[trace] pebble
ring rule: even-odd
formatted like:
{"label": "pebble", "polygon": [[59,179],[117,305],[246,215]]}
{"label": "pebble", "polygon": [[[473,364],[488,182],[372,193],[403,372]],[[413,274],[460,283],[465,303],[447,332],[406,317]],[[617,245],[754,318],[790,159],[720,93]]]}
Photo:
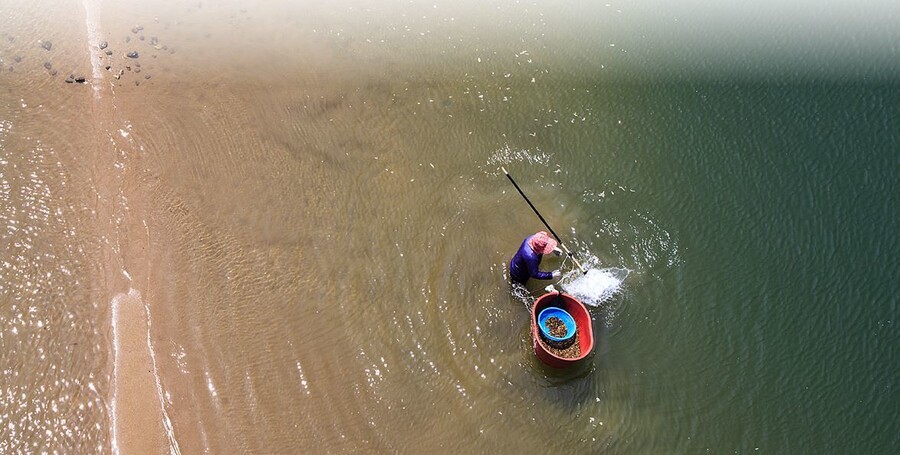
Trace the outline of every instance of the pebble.
{"label": "pebble", "polygon": [[102,50],[107,48],[108,46],[108,42],[106,41],[104,41],[99,44],[99,49]]}
{"label": "pebble", "polygon": [[22,61],[22,57],[20,56],[15,56],[14,59],[15,62],[18,63]]}
{"label": "pebble", "polygon": [[12,72],[14,71],[14,67],[13,66],[9,66],[8,69],[8,71]]}
{"label": "pebble", "polygon": [[126,43],[130,42],[131,38],[130,36],[126,36],[125,41]]}
{"label": "pebble", "polygon": [[136,34],[141,30],[136,26],[131,29],[132,34],[133,33]]}
{"label": "pebble", "polygon": [[52,42],[48,41],[45,41],[41,43],[41,47],[48,51],[51,50],[52,46]]}
{"label": "pebble", "polygon": [[150,45],[154,45],[158,44],[158,38],[156,37],[151,37],[150,43],[152,44]]}
{"label": "pebble", "polygon": [[106,68],[105,69],[108,71],[112,68],[110,67],[112,66],[108,65],[104,67]]}
{"label": "pebble", "polygon": [[86,80],[84,76],[78,76],[76,77],[75,78],[75,82],[80,83],[85,83]]}
{"label": "pebble", "polygon": [[135,73],[139,73],[141,72],[141,68],[140,67],[136,67],[134,70]]}
{"label": "pebble", "polygon": [[128,53],[127,52],[126,56],[133,59],[139,58],[139,55],[137,51],[133,51]]}
{"label": "pebble", "polygon": [[55,68],[48,73],[52,76],[56,76],[58,73],[58,72]]}
{"label": "pebble", "polygon": [[149,75],[145,75],[145,79],[148,79],[148,81],[151,77],[151,75],[147,74]]}
{"label": "pebble", "polygon": [[74,83],[75,79],[73,75],[71,75],[65,79],[65,82],[68,83]]}
{"label": "pebble", "polygon": [[52,64],[50,62],[46,62],[42,65],[48,70],[52,69]]}
{"label": "pebble", "polygon": [[140,41],[144,41],[145,40],[145,36],[143,35],[142,34],[139,38]]}
{"label": "pebble", "polygon": [[106,53],[106,55],[110,56],[114,53],[110,50],[107,50]]}

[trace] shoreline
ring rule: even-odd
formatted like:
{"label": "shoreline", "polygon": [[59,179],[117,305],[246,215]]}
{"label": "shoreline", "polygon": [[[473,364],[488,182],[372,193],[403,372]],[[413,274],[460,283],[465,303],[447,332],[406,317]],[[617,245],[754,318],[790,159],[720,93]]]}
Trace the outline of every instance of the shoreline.
{"label": "shoreline", "polygon": [[86,51],[92,72],[93,112],[96,139],[90,159],[97,177],[97,229],[105,238],[103,246],[106,265],[103,280],[106,284],[106,300],[109,306],[111,339],[108,349],[112,356],[110,364],[108,400],[110,449],[113,454],[145,454],[160,453],[181,454],[165,406],[164,394],[151,339],[150,307],[134,284],[144,281],[149,272],[142,267],[143,253],[135,240],[141,238],[146,232],[132,218],[131,213],[142,206],[141,188],[129,184],[136,178],[130,162],[138,146],[124,132],[129,122],[118,117],[113,87],[107,83],[106,74],[99,66],[102,56],[97,43],[109,34],[102,26],[100,4],[93,0],[82,0],[80,4],[85,20]]}

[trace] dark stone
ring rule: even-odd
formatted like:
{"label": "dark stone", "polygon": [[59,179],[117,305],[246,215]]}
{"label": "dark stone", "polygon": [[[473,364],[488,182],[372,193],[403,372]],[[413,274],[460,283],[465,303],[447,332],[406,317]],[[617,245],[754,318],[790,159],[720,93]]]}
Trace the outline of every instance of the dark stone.
{"label": "dark stone", "polygon": [[52,64],[50,62],[46,62],[42,65],[48,70],[52,69]]}
{"label": "dark stone", "polygon": [[140,85],[140,81],[135,81],[135,85],[138,86]]}
{"label": "dark stone", "polygon": [[109,65],[105,66],[106,71],[107,70],[109,70],[112,68],[110,67],[112,66]]}
{"label": "dark stone", "polygon": [[131,51],[126,54],[126,56],[130,58],[135,59],[139,58],[139,55],[137,51]]}
{"label": "dark stone", "polygon": [[43,43],[42,41],[41,47],[48,51],[51,50],[52,46],[52,42],[48,41],[44,41]]}
{"label": "dark stone", "polygon": [[106,53],[106,55],[110,56],[114,53],[110,50],[107,50]]}
{"label": "dark stone", "polygon": [[73,75],[71,75],[65,79],[65,82],[70,84],[75,82],[75,79]]}
{"label": "dark stone", "polygon": [[101,50],[106,49],[107,46],[108,48],[108,42],[106,41],[102,41],[99,45],[99,49]]}
{"label": "dark stone", "polygon": [[75,82],[80,83],[84,83],[86,82],[86,78],[83,76],[79,76],[75,77]]}

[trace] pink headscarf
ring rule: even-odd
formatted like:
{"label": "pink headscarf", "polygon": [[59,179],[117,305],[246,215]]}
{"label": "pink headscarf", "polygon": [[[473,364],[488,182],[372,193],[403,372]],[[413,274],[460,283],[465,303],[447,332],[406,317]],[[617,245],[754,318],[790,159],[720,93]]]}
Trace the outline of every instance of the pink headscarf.
{"label": "pink headscarf", "polygon": [[537,254],[550,254],[557,246],[557,241],[548,235],[548,233],[544,231],[539,231],[529,239],[529,245]]}

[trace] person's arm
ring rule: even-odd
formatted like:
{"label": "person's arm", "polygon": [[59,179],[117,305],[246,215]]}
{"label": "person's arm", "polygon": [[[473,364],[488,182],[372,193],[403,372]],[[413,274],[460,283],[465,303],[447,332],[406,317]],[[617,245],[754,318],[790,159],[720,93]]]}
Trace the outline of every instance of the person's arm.
{"label": "person's arm", "polygon": [[539,270],[539,266],[541,257],[540,255],[534,255],[529,257],[527,262],[529,270],[530,276],[533,278],[541,280],[548,280],[553,278],[552,272],[543,271]]}

